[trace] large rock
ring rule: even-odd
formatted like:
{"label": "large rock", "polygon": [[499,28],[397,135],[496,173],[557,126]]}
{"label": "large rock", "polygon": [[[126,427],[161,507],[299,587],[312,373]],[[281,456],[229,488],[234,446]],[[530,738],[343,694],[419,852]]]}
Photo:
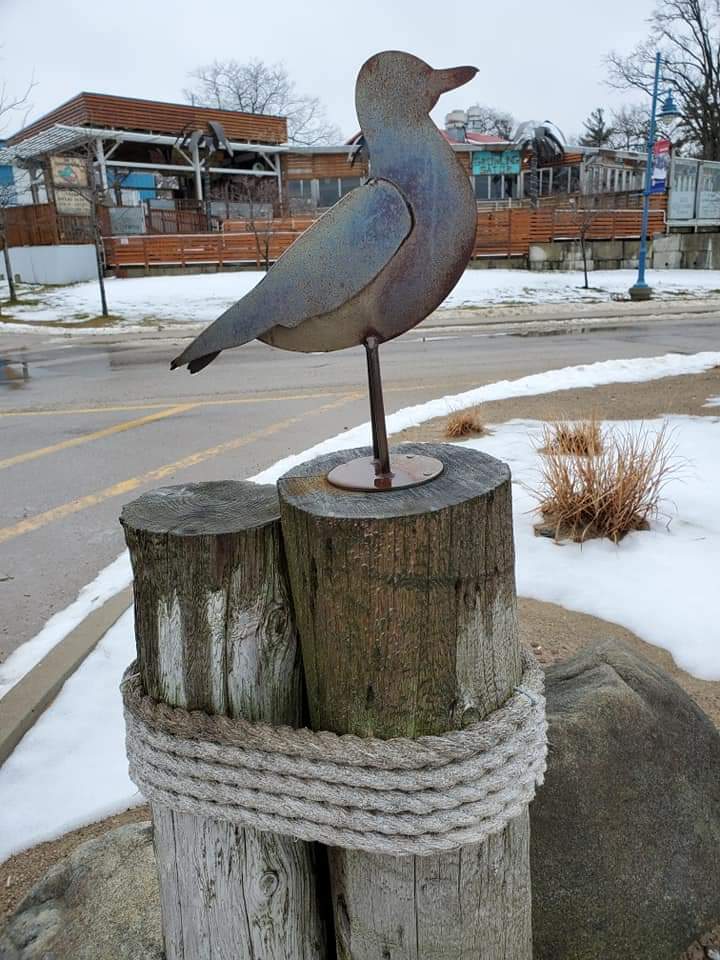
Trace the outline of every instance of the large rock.
{"label": "large rock", "polygon": [[21,903],[0,934],[0,960],[162,960],[163,955],[159,911],[159,896],[152,844],[151,825],[146,822],[123,826],[82,844],[72,854],[52,868]]}
{"label": "large rock", "polygon": [[549,761],[545,783],[531,807],[531,847],[535,960],[675,960],[688,944],[720,921],[720,734],[692,699],[664,673],[620,644],[606,642],[584,649],[579,655],[547,670]]}

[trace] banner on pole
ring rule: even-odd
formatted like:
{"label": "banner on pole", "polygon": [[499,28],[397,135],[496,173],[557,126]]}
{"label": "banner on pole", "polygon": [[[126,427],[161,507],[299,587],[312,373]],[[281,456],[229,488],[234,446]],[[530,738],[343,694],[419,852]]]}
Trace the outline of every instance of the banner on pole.
{"label": "banner on pole", "polygon": [[651,193],[665,193],[667,186],[668,172],[670,160],[671,142],[666,139],[664,140],[658,140],[653,147],[653,159],[651,185]]}

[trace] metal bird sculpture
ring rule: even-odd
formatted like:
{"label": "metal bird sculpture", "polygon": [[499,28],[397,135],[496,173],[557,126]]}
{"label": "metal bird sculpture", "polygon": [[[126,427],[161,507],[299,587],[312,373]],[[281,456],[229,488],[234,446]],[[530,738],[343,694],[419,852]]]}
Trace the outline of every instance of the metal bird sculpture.
{"label": "metal bird sculpture", "polygon": [[415,56],[397,50],[375,54],[361,67],[356,84],[356,108],[370,165],[370,178],[335,204],[291,245],[253,290],[229,308],[172,361],[171,368],[187,365],[192,374],[201,370],[223,350],[257,339],[276,347],[305,352],[330,351],[362,344],[366,347],[373,435],[373,456],[338,466],[327,478],[337,485],[353,489],[384,490],[427,482],[443,470],[436,458],[389,455],[385,423],[377,346],[409,330],[429,315],[445,298],[460,277],[473,251],[476,229],[476,208],[470,180],[429,114],[441,95],[471,80],[478,70],[470,66],[436,70]]}

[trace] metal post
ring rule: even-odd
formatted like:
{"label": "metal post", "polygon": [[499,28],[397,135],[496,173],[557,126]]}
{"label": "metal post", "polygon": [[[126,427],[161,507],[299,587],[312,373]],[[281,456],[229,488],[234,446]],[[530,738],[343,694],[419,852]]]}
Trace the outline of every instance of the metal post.
{"label": "metal post", "polygon": [[104,147],[102,138],[96,138],[95,149],[97,162],[99,167],[102,190],[105,192],[108,188],[107,169],[105,159]]}
{"label": "metal post", "polygon": [[194,173],[196,198],[199,202],[203,200],[203,195],[202,172],[198,147],[195,143],[192,150],[192,158]]}
{"label": "metal post", "polygon": [[656,114],[661,62],[661,55],[658,50],[655,61],[655,71],[652,100],[650,123],[647,142],[647,155],[644,187],[638,274],[636,282],[629,292],[632,300],[649,300],[652,292],[645,280],[645,271],[647,251],[647,239],[649,219],[649,207],[652,184],[653,154],[656,129]]}
{"label": "metal post", "polygon": [[371,414],[373,450],[373,456],[376,462],[376,472],[378,476],[391,476],[389,452],[387,437],[378,350],[379,342],[377,337],[371,336],[365,340]]}

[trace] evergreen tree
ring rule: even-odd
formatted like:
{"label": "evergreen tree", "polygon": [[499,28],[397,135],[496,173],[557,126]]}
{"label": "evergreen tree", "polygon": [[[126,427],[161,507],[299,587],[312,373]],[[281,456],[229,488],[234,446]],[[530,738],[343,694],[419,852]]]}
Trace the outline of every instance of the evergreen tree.
{"label": "evergreen tree", "polygon": [[612,127],[605,123],[603,108],[596,108],[583,123],[585,130],[585,134],[580,140],[580,144],[585,146],[600,147],[607,146],[613,137],[614,131]]}

